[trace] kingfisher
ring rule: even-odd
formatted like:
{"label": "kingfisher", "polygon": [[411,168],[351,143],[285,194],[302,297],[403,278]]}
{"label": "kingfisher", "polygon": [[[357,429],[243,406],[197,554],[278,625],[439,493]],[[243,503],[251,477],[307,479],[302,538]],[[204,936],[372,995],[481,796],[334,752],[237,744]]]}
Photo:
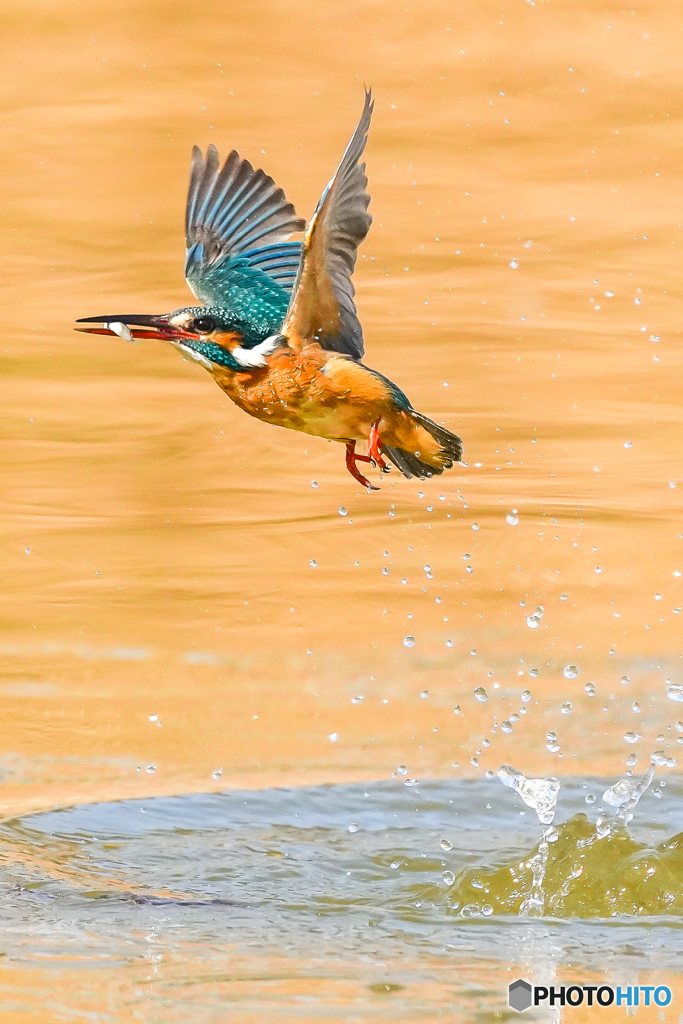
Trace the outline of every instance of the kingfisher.
{"label": "kingfisher", "polygon": [[[363,332],[356,310],[352,277],[359,249],[372,223],[363,155],[374,105],[370,91],[366,89],[363,113],[334,175],[325,188],[311,220],[306,224],[271,177],[232,150],[221,168],[218,150],[210,144],[205,155],[194,146],[186,211],[186,280],[199,304],[160,314],[105,315],[82,318],[76,323],[102,325],[75,329],[95,334],[117,335],[125,339],[152,338],[167,342],[202,365],[237,406],[259,420],[344,444],[347,471],[368,490],[378,490],[361,472],[357,463],[368,463],[387,473],[392,462],[405,477],[424,479],[443,472],[461,459],[462,443],[458,436],[414,409],[406,394],[383,374],[365,365]],[[366,454],[356,451],[357,443],[365,443]],[[302,241],[290,236],[303,232]]]}

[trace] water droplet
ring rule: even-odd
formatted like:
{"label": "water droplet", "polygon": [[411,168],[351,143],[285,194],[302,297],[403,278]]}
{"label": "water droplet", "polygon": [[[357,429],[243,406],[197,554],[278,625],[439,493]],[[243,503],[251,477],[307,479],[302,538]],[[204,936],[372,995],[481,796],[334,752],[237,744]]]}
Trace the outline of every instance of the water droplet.
{"label": "water droplet", "polygon": [[629,683],[631,678],[627,675],[623,675],[621,679],[621,683],[625,685]]}
{"label": "water droplet", "polygon": [[560,595],[560,601],[562,602],[566,602],[568,599],[568,595],[565,593]]}
{"label": "water droplet", "polygon": [[568,679],[572,679],[576,677],[580,671],[578,667],[570,664],[565,667],[563,671],[564,676]]}
{"label": "water droplet", "polygon": [[528,616],[526,620],[528,628],[535,629],[540,625],[540,617],[534,614]]}
{"label": "water droplet", "polygon": [[516,269],[519,265],[518,261],[515,257],[510,261],[509,265],[512,269]]}
{"label": "water droplet", "polygon": [[516,526],[519,521],[518,515],[516,514],[516,510],[513,510],[512,513],[506,514],[506,521],[509,525]]}
{"label": "water droplet", "polygon": [[637,714],[641,713],[641,708],[638,702],[633,702],[632,707],[632,711]]}
{"label": "water droplet", "polygon": [[317,567],[318,564],[316,560],[315,559],[311,559],[309,564],[310,564],[311,567]]}
{"label": "water droplet", "polygon": [[654,599],[658,601],[663,599],[661,594],[655,594],[654,597]]}
{"label": "water droplet", "polygon": [[630,731],[623,736],[625,741],[630,744],[634,744],[642,738],[640,734],[636,732]]}
{"label": "water droplet", "polygon": [[539,670],[537,668],[533,668],[529,670],[529,676],[533,678],[537,678],[539,674]]}
{"label": "water droplet", "polygon": [[475,767],[479,767],[479,762],[477,757],[473,755],[470,759],[470,763]]}
{"label": "water droplet", "polygon": [[401,866],[401,862],[397,860],[391,862],[390,866],[392,870],[396,870]]}
{"label": "water droplet", "polygon": [[607,818],[601,816],[597,819],[596,826],[596,832],[599,838],[606,838],[611,832],[611,824]]}
{"label": "water droplet", "polygon": [[425,689],[420,692],[420,697],[423,699],[427,699],[429,696],[429,691]]}
{"label": "water droplet", "polygon": [[328,738],[330,742],[334,743],[337,742],[338,738],[338,734],[336,732],[332,732],[334,733],[329,734]]}
{"label": "water droplet", "polygon": [[589,682],[585,684],[584,689],[588,696],[595,696],[597,691],[594,682]]}
{"label": "water droplet", "polygon": [[455,880],[455,875],[450,871],[444,871],[442,875],[443,882],[447,885],[452,885]]}
{"label": "water droplet", "polygon": [[663,750],[654,751],[651,755],[651,763],[657,766],[661,767],[666,765],[667,761],[667,756]]}
{"label": "water droplet", "polygon": [[403,640],[404,647],[410,648],[414,646],[416,642],[415,637],[411,635],[406,635]]}
{"label": "water droplet", "polygon": [[482,916],[487,917],[493,915],[493,907],[489,904],[484,904],[481,909]]}
{"label": "water droplet", "polygon": [[502,722],[500,727],[502,732],[509,734],[513,732],[513,726],[511,722],[507,719]]}
{"label": "water droplet", "polygon": [[452,843],[448,839],[442,838],[440,842],[440,848],[445,851],[448,852],[452,850]]}
{"label": "water droplet", "polygon": [[222,777],[223,773],[223,769],[222,768],[218,768],[212,772],[212,780],[217,781]]}
{"label": "water droplet", "polygon": [[414,787],[420,784],[418,778],[410,778],[405,780],[404,785],[407,787]]}
{"label": "water droplet", "polygon": [[572,710],[573,706],[570,701],[566,701],[562,703],[560,710],[562,714],[569,714]]}
{"label": "water droplet", "polygon": [[455,705],[453,709],[454,714],[459,715],[461,714],[461,708],[459,705]]}
{"label": "water droplet", "polygon": [[675,723],[675,727],[677,731],[682,732],[683,732],[683,721],[679,720],[678,719]]}
{"label": "water droplet", "polygon": [[157,769],[156,765],[152,764],[151,764],[146,767],[146,772],[150,775],[155,773]]}
{"label": "water droplet", "polygon": [[467,553],[463,555],[463,560],[465,560],[467,561],[471,559],[471,554]]}
{"label": "water droplet", "polygon": [[351,703],[353,704],[357,704],[361,703],[364,699],[364,695],[357,695],[351,699]]}
{"label": "water droplet", "polygon": [[338,514],[343,517],[347,516],[348,514],[348,510],[345,506],[340,506],[338,509]]}
{"label": "water droplet", "polygon": [[381,571],[383,576],[388,576],[390,571],[388,567],[384,567]]}
{"label": "water droplet", "polygon": [[488,695],[486,690],[483,686],[479,686],[474,689],[474,695],[478,702],[486,702],[488,699]]}
{"label": "water droplet", "polygon": [[595,795],[591,794],[587,794],[585,798],[585,803],[590,805],[591,804],[595,803],[596,799]]}
{"label": "water droplet", "polygon": [[430,565],[425,565],[423,568],[426,573],[431,573],[432,570]]}
{"label": "water droplet", "polygon": [[676,702],[683,702],[683,686],[676,684],[674,684],[667,680],[666,693],[669,700]]}
{"label": "water droplet", "polygon": [[147,719],[151,722],[157,722],[158,720],[158,715],[149,715]]}
{"label": "water droplet", "polygon": [[626,760],[626,765],[629,767],[634,767],[637,762],[639,758],[636,753],[631,753]]}
{"label": "water droplet", "polygon": [[407,775],[408,770],[407,766],[403,765],[399,765],[397,768],[397,775],[402,776],[402,777]]}
{"label": "water droplet", "polygon": [[543,832],[544,837],[547,842],[555,842],[559,840],[559,833],[557,829],[552,826]]}
{"label": "water droplet", "polygon": [[359,831],[359,827],[357,823],[351,823],[348,827],[348,832],[351,833],[356,833]]}
{"label": "water droplet", "polygon": [[471,528],[473,529],[471,530],[477,531],[479,530],[479,526],[477,523],[473,523]]}
{"label": "water droplet", "polygon": [[522,702],[527,703],[532,699],[532,694],[530,690],[526,690],[522,692],[521,697]]}
{"label": "water droplet", "polygon": [[311,487],[315,489],[319,486],[317,481],[313,480],[312,482],[311,480]]}
{"label": "water droplet", "polygon": [[629,448],[633,447],[633,442],[631,441],[629,441],[624,443],[624,448]]}

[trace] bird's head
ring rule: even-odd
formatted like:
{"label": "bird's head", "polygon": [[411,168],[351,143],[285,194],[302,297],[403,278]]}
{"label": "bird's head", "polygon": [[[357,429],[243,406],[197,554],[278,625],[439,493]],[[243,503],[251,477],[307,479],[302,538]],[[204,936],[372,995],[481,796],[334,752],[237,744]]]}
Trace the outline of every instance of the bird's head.
{"label": "bird's head", "polygon": [[167,341],[210,369],[222,367],[236,371],[255,368],[266,365],[265,357],[286,340],[280,335],[273,335],[265,328],[260,330],[254,323],[242,320],[228,310],[210,307],[186,307],[170,313],[157,315],[105,315],[79,319],[77,324],[100,324],[101,326],[77,327],[79,331],[95,334],[116,335],[130,341],[141,338],[152,338]]}

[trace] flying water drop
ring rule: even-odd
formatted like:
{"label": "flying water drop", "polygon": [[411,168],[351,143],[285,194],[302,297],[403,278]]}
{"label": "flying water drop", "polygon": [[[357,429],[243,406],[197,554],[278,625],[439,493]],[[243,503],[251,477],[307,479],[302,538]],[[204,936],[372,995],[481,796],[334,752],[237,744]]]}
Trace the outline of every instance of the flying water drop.
{"label": "flying water drop", "polygon": [[671,701],[678,702],[683,702],[683,686],[673,683],[669,680],[666,680],[666,692],[667,696]]}
{"label": "flying water drop", "polygon": [[527,626],[532,629],[536,629],[539,626],[544,613],[544,609],[543,606],[538,606],[535,611],[531,615],[526,618]]}

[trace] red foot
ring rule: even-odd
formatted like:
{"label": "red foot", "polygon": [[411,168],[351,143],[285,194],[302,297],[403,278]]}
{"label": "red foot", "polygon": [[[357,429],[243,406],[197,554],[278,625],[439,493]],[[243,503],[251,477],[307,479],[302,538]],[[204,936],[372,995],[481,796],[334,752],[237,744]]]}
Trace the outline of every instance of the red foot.
{"label": "red foot", "polygon": [[348,470],[355,479],[362,485],[370,490],[380,490],[375,486],[361,474],[357,466],[358,461],[371,463],[374,460],[368,456],[359,455],[355,451],[356,441],[351,441],[346,444],[346,465]]}
{"label": "red foot", "polygon": [[383,446],[380,438],[378,426],[379,419],[372,424],[368,440],[368,453],[372,461],[384,472],[388,472],[390,468],[382,457]]}

